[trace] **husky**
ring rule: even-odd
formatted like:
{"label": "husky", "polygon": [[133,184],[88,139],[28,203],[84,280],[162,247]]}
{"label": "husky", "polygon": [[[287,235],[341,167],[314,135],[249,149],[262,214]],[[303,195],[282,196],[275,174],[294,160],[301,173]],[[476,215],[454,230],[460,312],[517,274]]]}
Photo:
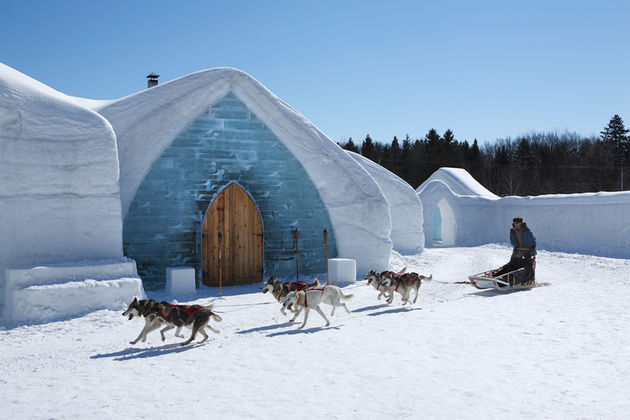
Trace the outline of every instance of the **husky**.
{"label": "husky", "polygon": [[145,320],[145,325],[137,338],[129,343],[133,345],[140,341],[145,342],[148,334],[149,333],[159,328],[165,324],[162,320],[155,318],[150,319],[147,315],[151,308],[158,304],[156,301],[150,299],[146,300],[146,299],[139,300],[136,297],[129,305],[126,311],[123,312],[122,316],[127,316],[130,321],[134,316],[137,317],[143,316]]}
{"label": "husky", "polygon": [[207,327],[215,333],[219,335],[219,331],[210,326],[209,322],[211,318],[218,323],[223,319],[211,310],[212,306],[190,305],[176,305],[165,302],[160,302],[152,307],[148,312],[149,319],[159,319],[167,326],[160,331],[163,342],[165,338],[164,332],[177,327],[179,331],[183,326],[192,330],[191,335],[187,341],[181,343],[181,347],[187,345],[194,339],[198,331],[204,336],[200,343],[204,342],[209,338],[204,329]]}
{"label": "husky", "polygon": [[297,281],[284,283],[280,282],[274,277],[270,277],[260,288],[263,294],[270,292],[278,302],[283,303],[285,299],[289,292],[293,291],[297,291],[314,287],[318,287],[320,285],[319,280],[315,278],[314,282],[309,284],[304,282]]}
{"label": "husky", "polygon": [[[388,275],[383,276],[381,282],[382,286],[390,292],[390,296],[387,300],[388,303],[392,303],[394,291],[400,293],[401,295],[402,304],[405,305],[406,303],[413,304],[417,301],[420,287],[423,281],[432,281],[432,274],[428,277],[411,272],[396,276]],[[415,296],[413,302],[409,300],[410,296],[411,290],[415,290]]]}
{"label": "husky", "polygon": [[[316,277],[312,283],[308,283],[297,281],[284,283],[280,282],[274,277],[270,277],[261,287],[262,292],[263,294],[270,292],[278,302],[282,304],[288,294],[292,291],[298,291],[320,286],[320,282]],[[294,322],[300,311],[294,310],[295,315],[289,322]],[[281,306],[281,313],[286,316],[285,306]]]}
{"label": "husky", "polygon": [[326,322],[326,327],[331,324],[322,311],[319,306],[320,303],[326,303],[332,305],[332,309],[331,316],[333,316],[337,306],[343,306],[348,314],[350,312],[346,305],[342,300],[348,300],[352,298],[353,294],[344,295],[339,287],[332,285],[325,285],[327,286],[298,291],[293,291],[289,293],[284,301],[283,306],[290,310],[295,306],[298,310],[295,317],[300,313],[302,308],[306,309],[303,323],[298,329],[304,328],[307,321],[310,309],[315,309]]}
{"label": "husky", "polygon": [[381,278],[380,274],[372,270],[365,276],[364,280],[367,280],[367,284],[373,286],[379,293],[376,299],[380,300],[381,296],[385,296],[388,300],[388,296],[385,294],[386,290],[381,283]]}
{"label": "husky", "polygon": [[378,273],[373,270],[370,271],[365,278],[368,285],[372,285],[379,293],[376,299],[380,300],[381,296],[385,296],[386,300],[389,304],[393,298],[393,292],[383,286],[382,282],[385,277],[389,276],[393,277],[398,276],[402,274],[406,271],[407,267],[406,266],[396,273],[391,271],[385,271]]}

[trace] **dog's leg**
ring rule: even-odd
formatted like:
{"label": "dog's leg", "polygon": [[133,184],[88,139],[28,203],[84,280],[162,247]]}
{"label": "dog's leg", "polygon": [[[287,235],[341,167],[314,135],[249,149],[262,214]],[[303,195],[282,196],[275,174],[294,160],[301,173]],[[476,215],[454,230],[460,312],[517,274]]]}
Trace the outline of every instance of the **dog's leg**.
{"label": "dog's leg", "polygon": [[165,341],[165,332],[174,328],[176,327],[173,325],[167,325],[166,327],[159,331],[161,335],[162,341]]}
{"label": "dog's leg", "polygon": [[295,315],[291,318],[289,322],[294,322],[297,318],[301,312],[302,310],[302,308],[300,307],[295,311]]}
{"label": "dog's leg", "polygon": [[394,296],[394,292],[392,291],[390,291],[389,295],[386,299],[386,301],[389,305],[390,304],[393,302]]}
{"label": "dog's leg", "polygon": [[177,337],[181,338],[185,338],[185,337],[182,333],[181,335],[182,326],[178,326],[174,335]]}
{"label": "dog's leg", "polygon": [[204,338],[199,342],[201,343],[205,342],[208,338],[208,336],[205,331],[205,326],[206,326],[210,327],[207,325],[200,327],[199,331],[203,336]]}
{"label": "dog's leg", "polygon": [[221,331],[217,330],[208,324],[208,325],[205,326],[208,328],[216,334],[220,334],[220,332]]}
{"label": "dog's leg", "polygon": [[145,327],[144,335],[142,338],[142,342],[145,342],[148,334],[149,333],[157,329],[162,325],[160,322],[154,321],[155,322],[151,325],[147,327]]}
{"label": "dog's leg", "polygon": [[200,322],[195,322],[195,324],[193,326],[191,335],[188,340],[180,344],[181,346],[185,346],[189,344],[193,341],[196,335],[196,334],[199,330],[199,329],[203,327],[203,324]]}
{"label": "dog's leg", "polygon": [[145,332],[147,328],[147,326],[145,326],[142,330],[139,335],[135,340],[131,341],[130,340],[130,344],[134,345],[142,338],[143,343],[146,339],[146,334]]}
{"label": "dog's leg", "polygon": [[415,297],[413,301],[414,305],[416,303],[419,293],[419,289],[421,285],[420,281],[421,281],[420,279],[416,280],[420,283],[418,285],[415,289],[416,292]]}
{"label": "dog's leg", "polygon": [[[323,312],[319,307],[320,306],[316,306],[315,309],[326,322],[326,326],[328,326],[330,325],[330,321],[326,318],[324,313]],[[333,307],[334,309],[334,306]]]}
{"label": "dog's leg", "polygon": [[337,293],[334,297],[334,298],[331,296],[330,302],[333,307],[332,311],[331,312],[331,316],[333,316],[335,312],[337,306],[344,306],[345,308],[345,304],[341,301],[341,297],[339,293]]}
{"label": "dog's leg", "polygon": [[303,329],[305,327],[308,317],[310,310],[309,308],[305,308],[305,314],[303,324],[297,329]]}

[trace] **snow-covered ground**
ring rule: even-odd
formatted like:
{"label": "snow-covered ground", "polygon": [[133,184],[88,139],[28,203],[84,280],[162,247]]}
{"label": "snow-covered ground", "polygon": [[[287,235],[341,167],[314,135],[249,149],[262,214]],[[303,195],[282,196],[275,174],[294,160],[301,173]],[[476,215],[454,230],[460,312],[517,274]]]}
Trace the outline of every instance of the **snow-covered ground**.
{"label": "snow-covered ground", "polygon": [[[411,308],[401,308],[398,295],[392,305],[376,300],[376,291],[361,281],[343,288],[355,296],[348,304],[352,313],[338,310],[327,329],[318,314],[312,311],[304,331],[287,322],[270,296],[259,293],[258,285],[224,289],[224,297],[217,298],[218,289],[200,289],[194,301],[205,304],[212,301],[224,320],[216,326],[222,331],[201,345],[180,346],[170,331],[164,344],[155,331],[144,344],[128,345],[138,334],[144,322],[134,318],[131,322],[114,311],[101,311],[67,321],[0,329],[0,410],[2,418],[189,418],[196,416],[224,419],[247,418],[351,418],[364,419],[401,418],[586,418],[627,419],[630,411],[630,260],[540,251],[537,258],[537,280],[552,282],[552,286],[505,294],[479,291],[465,284],[424,283],[417,303]],[[499,244],[470,248],[427,248],[420,255],[406,256],[394,254],[391,266],[430,275],[439,282],[465,281],[466,275],[504,264],[511,250]],[[153,294],[148,297],[160,300],[167,297]]]}

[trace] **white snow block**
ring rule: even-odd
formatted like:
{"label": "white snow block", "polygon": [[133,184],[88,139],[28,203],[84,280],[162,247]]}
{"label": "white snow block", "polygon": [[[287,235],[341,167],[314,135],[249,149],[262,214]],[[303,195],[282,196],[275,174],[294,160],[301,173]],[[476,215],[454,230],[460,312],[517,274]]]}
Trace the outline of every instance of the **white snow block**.
{"label": "white snow block", "polygon": [[137,274],[135,262],[131,260],[103,260],[9,269],[5,269],[5,296],[4,319],[10,323],[44,322],[60,320],[83,315],[96,310],[107,309],[117,310],[125,308],[134,297],[145,298],[142,281]]}
{"label": "white snow block", "polygon": [[333,284],[338,283],[354,283],[356,280],[356,260],[347,258],[332,258],[328,260],[329,278],[329,282]]}
{"label": "white snow block", "polygon": [[191,267],[168,267],[166,270],[166,286],[165,290],[167,294],[174,296],[175,295],[193,294],[196,293],[195,270]]}

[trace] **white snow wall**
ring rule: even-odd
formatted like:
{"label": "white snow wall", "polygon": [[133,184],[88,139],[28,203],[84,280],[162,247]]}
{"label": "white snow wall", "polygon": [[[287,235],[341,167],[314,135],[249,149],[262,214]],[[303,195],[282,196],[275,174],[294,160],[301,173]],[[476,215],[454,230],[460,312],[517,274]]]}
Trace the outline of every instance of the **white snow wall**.
{"label": "white snow wall", "polygon": [[78,106],[68,97],[0,63],[0,287],[5,287],[4,269],[8,267],[29,266],[82,260],[122,259],[122,221],[118,177],[119,173],[116,140],[111,126],[103,117],[88,109]]}
{"label": "white snow wall", "polygon": [[[441,168],[416,190],[424,208],[424,228],[427,246],[474,246],[487,243],[509,243],[509,228],[514,217],[522,217],[536,237],[539,249],[622,258],[630,258],[630,191],[548,195],[524,197],[513,196],[500,198],[489,192],[474,180],[465,170],[457,168]],[[442,230],[452,232],[452,242],[435,243],[431,238],[433,214],[438,210],[443,214]],[[445,217],[445,208],[452,212],[452,218]]]}
{"label": "white snow wall", "polygon": [[346,151],[349,155],[365,168],[378,184],[389,204],[392,228],[391,237],[394,249],[402,253],[417,253],[423,251],[425,240],[423,230],[423,207],[414,189],[405,181],[390,171],[357,153]]}

